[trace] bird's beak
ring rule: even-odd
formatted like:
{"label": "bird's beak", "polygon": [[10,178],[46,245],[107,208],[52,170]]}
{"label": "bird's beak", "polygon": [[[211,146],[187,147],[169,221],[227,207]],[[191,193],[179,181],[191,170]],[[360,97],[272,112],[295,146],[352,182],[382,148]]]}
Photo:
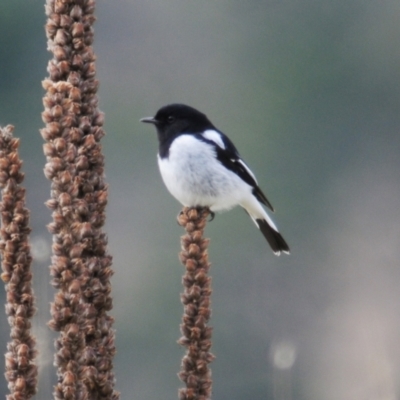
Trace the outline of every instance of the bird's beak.
{"label": "bird's beak", "polygon": [[141,119],[140,118],[140,122],[148,123],[157,124],[158,121],[153,117],[146,117]]}

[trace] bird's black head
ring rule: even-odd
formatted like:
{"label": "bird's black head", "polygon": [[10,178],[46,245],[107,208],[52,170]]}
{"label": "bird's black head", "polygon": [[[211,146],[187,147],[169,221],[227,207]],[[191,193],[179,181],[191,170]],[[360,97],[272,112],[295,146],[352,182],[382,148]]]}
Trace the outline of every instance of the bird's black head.
{"label": "bird's black head", "polygon": [[183,133],[199,133],[205,130],[214,128],[212,124],[204,114],[189,106],[181,104],[170,104],[159,109],[154,117],[145,118],[141,119],[141,122],[152,123],[155,125],[160,143],[162,143]]}

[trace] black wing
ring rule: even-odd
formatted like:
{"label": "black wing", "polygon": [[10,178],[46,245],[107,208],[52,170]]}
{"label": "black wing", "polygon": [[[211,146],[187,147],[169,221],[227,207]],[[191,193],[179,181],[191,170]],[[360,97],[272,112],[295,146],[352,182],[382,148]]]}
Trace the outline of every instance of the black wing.
{"label": "black wing", "polygon": [[216,151],[217,159],[228,169],[236,173],[239,177],[253,188],[253,193],[258,200],[265,205],[273,212],[274,208],[259,187],[255,176],[246,164],[241,158],[236,148],[229,138],[221,132],[217,131],[220,135],[225,147],[225,148],[220,147],[215,141],[201,137],[201,139],[213,145]]}

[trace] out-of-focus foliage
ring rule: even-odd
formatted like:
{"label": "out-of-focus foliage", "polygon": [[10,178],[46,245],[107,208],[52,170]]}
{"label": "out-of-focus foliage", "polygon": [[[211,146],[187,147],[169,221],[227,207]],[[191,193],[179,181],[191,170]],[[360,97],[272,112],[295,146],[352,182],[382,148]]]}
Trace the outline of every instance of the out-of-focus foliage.
{"label": "out-of-focus foliage", "polygon": [[[137,121],[169,102],[185,102],[205,112],[216,125],[230,136],[256,174],[260,184],[277,210],[275,219],[292,248],[292,256],[275,258],[245,213],[237,209],[217,216],[205,231],[211,239],[210,252],[214,290],[212,324],[214,328],[213,398],[222,400],[263,399],[285,400],[398,399],[400,358],[397,342],[400,335],[399,295],[400,117],[400,5],[398,1],[256,1],[223,0],[216,2],[186,1],[98,1],[95,45],[102,110],[106,112],[106,172],[110,186],[107,228],[116,273],[113,279],[118,353],[115,360],[118,389],[127,397],[152,400],[175,398],[180,382],[176,376],[183,351],[176,343],[182,309],[179,298],[182,269],[177,258],[181,229],[174,220],[181,206],[164,189],[156,167],[156,132]],[[52,339],[45,325],[51,293],[48,274],[50,238],[44,227],[51,217],[43,204],[51,190],[42,173],[44,162],[40,134],[43,91],[40,82],[46,75],[47,59],[43,4],[37,1],[2,0],[0,4],[0,125],[14,124],[21,144],[36,255],[35,284],[40,310],[35,324],[41,346],[41,398],[49,397],[54,378],[52,370]],[[0,317],[1,352],[5,353],[8,331],[4,313]],[[0,397],[6,392],[5,381],[0,379]]]}

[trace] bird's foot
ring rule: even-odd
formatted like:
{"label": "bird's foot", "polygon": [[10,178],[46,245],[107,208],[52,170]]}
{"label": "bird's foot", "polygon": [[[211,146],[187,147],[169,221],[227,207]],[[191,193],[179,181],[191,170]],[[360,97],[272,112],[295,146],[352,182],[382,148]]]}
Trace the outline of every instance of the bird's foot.
{"label": "bird's foot", "polygon": [[[214,220],[216,213],[210,210],[207,211],[209,211],[210,219],[209,217],[208,222],[210,222]],[[178,215],[177,216],[177,221],[178,225],[181,225],[180,220],[180,216],[181,218],[184,213],[184,211],[180,211]],[[202,207],[196,207],[196,209],[199,213],[200,214],[203,209],[204,211],[204,208]]]}
{"label": "bird's foot", "polygon": [[181,210],[178,214],[176,218],[177,224],[181,226],[180,219],[180,217],[185,213]]}
{"label": "bird's foot", "polygon": [[210,218],[208,222],[210,222],[214,220],[215,216],[215,212],[212,212],[210,209]]}
{"label": "bird's foot", "polygon": [[207,207],[197,207],[198,212],[200,213],[205,210],[209,212],[210,219],[209,217],[208,222],[210,222],[214,220],[216,213],[212,211]]}

